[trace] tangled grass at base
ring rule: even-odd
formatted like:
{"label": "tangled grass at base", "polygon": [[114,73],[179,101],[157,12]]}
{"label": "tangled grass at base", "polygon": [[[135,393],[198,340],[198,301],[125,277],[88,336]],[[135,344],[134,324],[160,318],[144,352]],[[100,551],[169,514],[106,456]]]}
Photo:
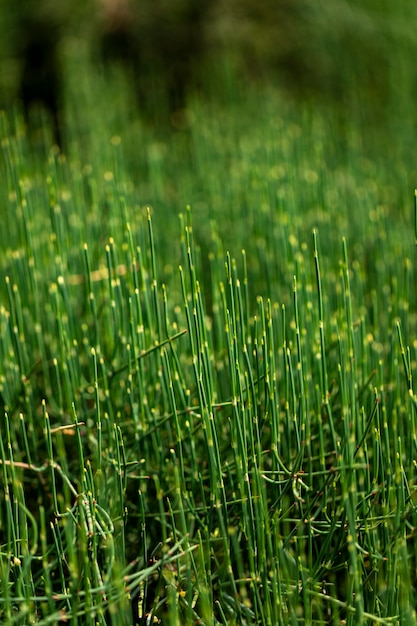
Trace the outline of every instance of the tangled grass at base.
{"label": "tangled grass at base", "polygon": [[0,285],[0,492],[0,621],[9,624],[234,624],[239,625],[414,624],[416,620],[416,401],[413,385],[417,331],[411,181],[416,169],[409,159],[411,140],[406,127],[389,153],[380,154],[350,127],[338,136],[338,122],[306,107],[295,110],[267,89],[261,107],[258,94],[228,108],[196,102],[192,111],[197,121],[185,134],[154,135],[128,121],[119,134],[108,104],[85,107],[87,133],[72,120],[67,158],[52,151],[43,156],[29,144],[19,119],[2,116],[1,271],[5,278]]}

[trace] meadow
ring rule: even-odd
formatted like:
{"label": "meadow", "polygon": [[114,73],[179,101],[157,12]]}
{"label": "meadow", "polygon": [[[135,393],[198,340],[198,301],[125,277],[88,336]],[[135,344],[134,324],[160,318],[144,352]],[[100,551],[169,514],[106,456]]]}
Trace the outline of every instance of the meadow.
{"label": "meadow", "polygon": [[86,62],[82,44],[68,41],[66,153],[51,147],[51,130],[47,118],[30,134],[19,111],[1,113],[0,267],[0,622],[12,625],[198,624],[211,625],[412,625],[416,623],[417,497],[417,397],[414,391],[417,341],[417,303],[415,285],[417,163],[415,159],[416,115],[406,56],[399,56],[384,98],[380,100],[352,80],[339,103],[297,98],[277,83],[245,80],[227,63],[212,68],[207,97],[190,97],[187,112],[172,125],[149,126],[138,115],[125,74],[102,75]]}

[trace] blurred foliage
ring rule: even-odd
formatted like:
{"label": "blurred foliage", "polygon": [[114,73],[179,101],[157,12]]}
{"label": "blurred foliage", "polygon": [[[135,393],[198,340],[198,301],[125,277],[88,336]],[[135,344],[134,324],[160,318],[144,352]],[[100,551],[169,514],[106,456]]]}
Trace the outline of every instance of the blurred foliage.
{"label": "blurred foliage", "polygon": [[143,3],[136,0],[78,0],[57,2],[26,0],[17,4],[9,0],[0,0],[0,106],[8,107],[19,95],[19,79],[24,61],[22,55],[25,20],[36,15],[37,22],[44,19],[50,29],[55,29],[60,38],[59,55],[65,55],[72,47],[67,43],[77,41],[77,45],[89,59],[109,73],[111,63],[124,62],[141,105],[149,98],[152,108],[165,102],[172,108],[181,108],[189,90],[212,88],[218,68],[225,60],[247,81],[268,81],[287,88],[297,97],[313,97],[326,102],[363,108],[370,119],[380,124],[401,101],[414,100],[417,81],[414,60],[417,36],[414,26],[417,16],[417,5],[410,0],[400,0],[394,3],[383,0],[262,0],[255,3],[251,0],[152,0]]}
{"label": "blurred foliage", "polygon": [[249,71],[250,75],[279,82],[302,96],[310,95],[339,102],[354,95],[364,101],[364,96],[378,109],[386,106],[399,90],[403,90],[416,83],[414,60],[417,40],[414,26],[417,16],[417,5],[409,0],[401,0],[397,3],[369,0],[362,1],[356,0],[264,0],[254,3],[249,0],[218,0],[217,28],[224,47],[233,54],[237,64]]}

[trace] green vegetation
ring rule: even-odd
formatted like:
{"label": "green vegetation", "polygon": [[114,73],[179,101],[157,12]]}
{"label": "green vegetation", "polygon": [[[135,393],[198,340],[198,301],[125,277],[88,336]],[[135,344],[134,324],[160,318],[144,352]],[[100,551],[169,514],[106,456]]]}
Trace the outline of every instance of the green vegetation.
{"label": "green vegetation", "polygon": [[383,625],[416,623],[417,497],[417,397],[414,392],[417,342],[416,253],[413,198],[417,179],[412,79],[407,82],[408,52],[403,52],[401,69],[385,86],[387,95],[376,108],[374,92],[361,92],[362,76],[351,76],[351,93],[340,103],[297,100],[275,86],[238,80],[231,66],[212,67],[210,97],[190,99],[188,112],[172,127],[149,128],[139,118],[125,76],[116,72],[108,79],[90,67],[80,41],[67,40],[66,157],[49,148],[51,132],[47,121],[28,136],[19,113],[1,114],[0,315],[0,622],[7,624],[148,624]]}

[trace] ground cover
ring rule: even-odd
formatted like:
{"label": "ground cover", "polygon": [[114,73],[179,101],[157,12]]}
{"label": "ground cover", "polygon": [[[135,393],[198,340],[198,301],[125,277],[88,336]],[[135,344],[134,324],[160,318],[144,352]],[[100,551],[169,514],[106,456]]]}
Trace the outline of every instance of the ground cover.
{"label": "ground cover", "polygon": [[[149,128],[137,117],[123,76],[114,76],[110,84],[86,65],[83,72],[69,72],[66,157],[48,146],[49,124],[28,138],[20,115],[2,115],[0,298],[1,489],[0,522],[0,617],[5,623],[166,624],[411,624],[415,623],[416,495],[415,487],[416,425],[414,382],[416,338],[414,189],[417,173],[413,160],[414,126],[411,103],[406,97],[381,112],[385,126],[372,125],[372,110],[357,94],[340,109],[295,101],[272,84],[249,88],[225,69],[220,82],[224,90],[209,99],[193,99],[179,128]],[[69,63],[79,63],[76,51]]]}

